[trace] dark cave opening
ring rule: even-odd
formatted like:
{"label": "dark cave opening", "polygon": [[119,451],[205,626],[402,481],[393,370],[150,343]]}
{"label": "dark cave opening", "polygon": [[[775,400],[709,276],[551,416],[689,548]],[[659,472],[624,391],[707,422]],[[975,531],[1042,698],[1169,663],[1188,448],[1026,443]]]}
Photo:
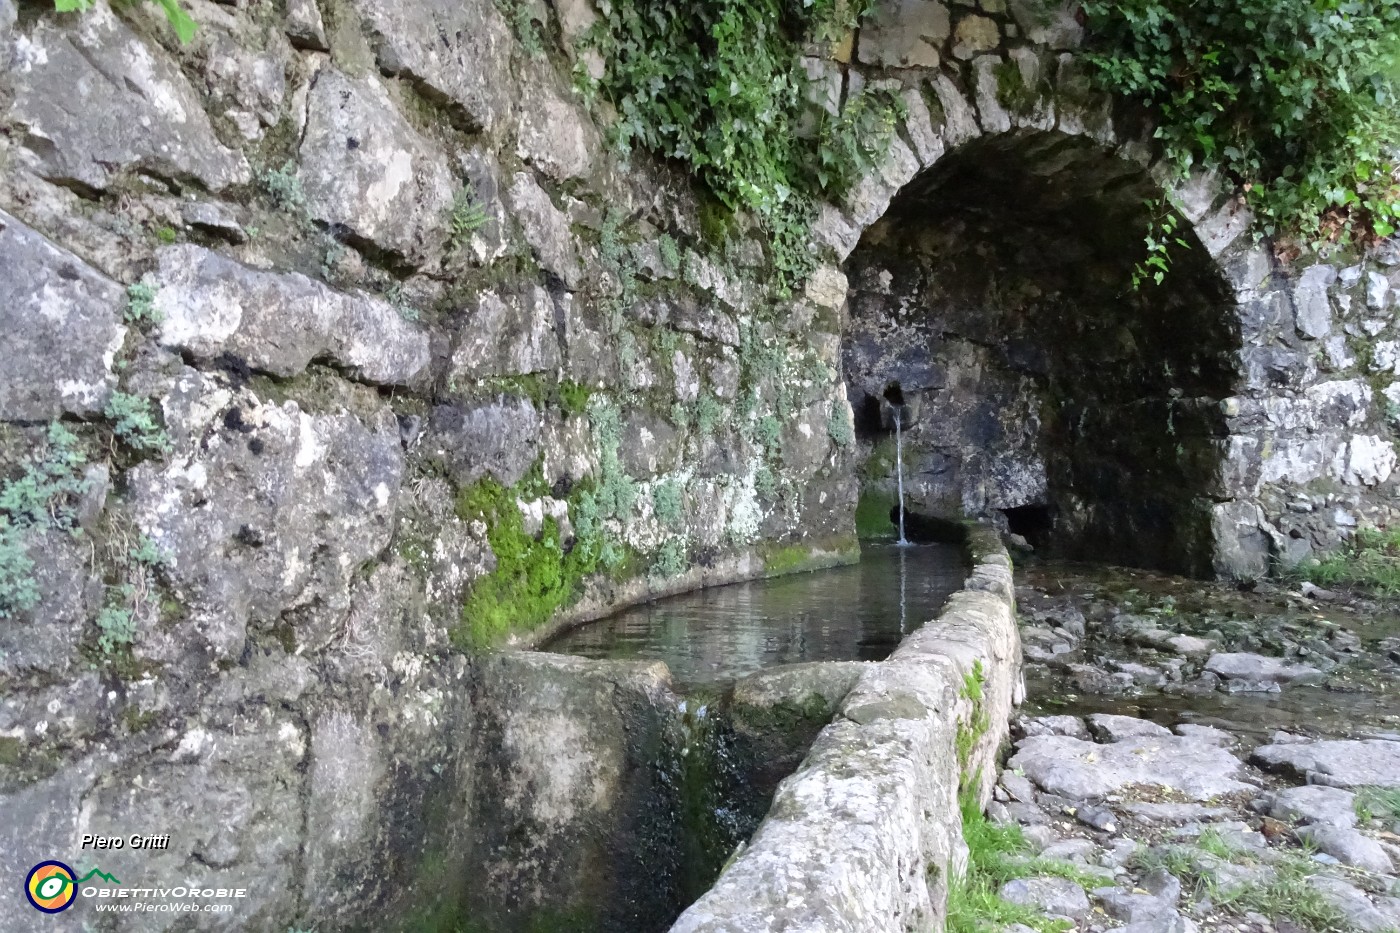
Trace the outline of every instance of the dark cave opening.
{"label": "dark cave opening", "polygon": [[842,359],[864,463],[864,487],[885,495],[894,488],[893,411],[901,412],[907,513],[947,518],[982,517],[1051,554],[1208,575],[1213,551],[1212,514],[1226,434],[1220,405],[1237,384],[1239,337],[1231,293],[1213,260],[1183,222],[1185,247],[1174,247],[1166,283],[1132,288],[1134,266],[1147,256],[1143,241],[1163,195],[1145,170],[1087,141],[1049,132],[1021,132],[969,142],[910,183],[864,236],[845,266],[852,289]]}
{"label": "dark cave opening", "polygon": [[1048,547],[1051,543],[1055,524],[1053,510],[1045,504],[1029,504],[1027,505],[1010,507],[1000,510],[1005,517],[1008,532],[1023,538],[1033,547],[1037,549]]}

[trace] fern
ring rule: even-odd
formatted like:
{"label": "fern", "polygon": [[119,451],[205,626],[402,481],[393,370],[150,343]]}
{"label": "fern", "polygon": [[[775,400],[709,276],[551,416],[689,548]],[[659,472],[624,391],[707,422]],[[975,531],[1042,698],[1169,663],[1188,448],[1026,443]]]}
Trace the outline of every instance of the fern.
{"label": "fern", "polygon": [[465,245],[473,234],[488,222],[488,216],[477,198],[474,188],[468,181],[458,192],[454,199],[449,220],[450,232],[450,243],[453,248],[460,248]]}

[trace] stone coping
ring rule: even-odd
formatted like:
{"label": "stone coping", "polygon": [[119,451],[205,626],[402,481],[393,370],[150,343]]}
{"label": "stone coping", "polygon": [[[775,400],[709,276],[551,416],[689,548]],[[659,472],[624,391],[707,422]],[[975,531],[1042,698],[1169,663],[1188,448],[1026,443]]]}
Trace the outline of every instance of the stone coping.
{"label": "stone coping", "polygon": [[964,870],[967,854],[961,831],[959,793],[972,793],[985,805],[995,778],[995,759],[1006,738],[1011,708],[1023,699],[1020,644],[1016,625],[1011,561],[993,528],[969,523],[967,545],[974,565],[962,589],[951,597],[939,617],[907,636],[887,661],[868,664],[832,722],[822,730],[799,769],[780,784],[769,813],[747,847],[734,858],[712,888],[680,916],[671,933],[743,933],[773,930],[872,933],[941,928],[946,914],[947,878]]}

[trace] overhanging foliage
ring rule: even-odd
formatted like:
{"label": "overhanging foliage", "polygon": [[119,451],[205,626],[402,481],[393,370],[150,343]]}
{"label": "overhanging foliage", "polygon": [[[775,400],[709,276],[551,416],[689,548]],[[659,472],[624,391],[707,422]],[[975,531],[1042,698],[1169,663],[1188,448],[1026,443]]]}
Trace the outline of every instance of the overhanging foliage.
{"label": "overhanging foliage", "polygon": [[1396,87],[1400,69],[1400,0],[1089,0],[1083,4],[1092,38],[1088,56],[1106,89],[1147,106],[1157,120],[1156,136],[1183,172],[1194,164],[1218,164],[1240,185],[1264,235],[1312,238],[1391,236],[1400,224],[1400,186],[1396,176],[1400,129]]}

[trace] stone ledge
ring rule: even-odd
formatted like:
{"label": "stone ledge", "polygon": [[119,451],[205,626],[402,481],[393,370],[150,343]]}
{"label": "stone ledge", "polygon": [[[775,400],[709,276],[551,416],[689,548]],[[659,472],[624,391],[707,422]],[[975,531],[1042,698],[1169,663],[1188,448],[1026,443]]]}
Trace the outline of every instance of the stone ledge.
{"label": "stone ledge", "polygon": [[[992,529],[969,524],[967,547],[975,563],[963,590],[953,596],[940,616],[906,638],[889,660],[867,666],[834,721],[822,731],[799,770],[781,784],[765,822],[709,892],[682,914],[671,933],[756,933],[773,929],[875,932],[941,928],[945,913],[948,875],[962,872],[966,858],[957,799],[966,788],[985,803],[996,774],[993,761],[1006,737],[1010,710],[1020,697],[1020,650],[1015,618],[1010,559]],[[971,748],[959,759],[959,737],[971,732]]]}

